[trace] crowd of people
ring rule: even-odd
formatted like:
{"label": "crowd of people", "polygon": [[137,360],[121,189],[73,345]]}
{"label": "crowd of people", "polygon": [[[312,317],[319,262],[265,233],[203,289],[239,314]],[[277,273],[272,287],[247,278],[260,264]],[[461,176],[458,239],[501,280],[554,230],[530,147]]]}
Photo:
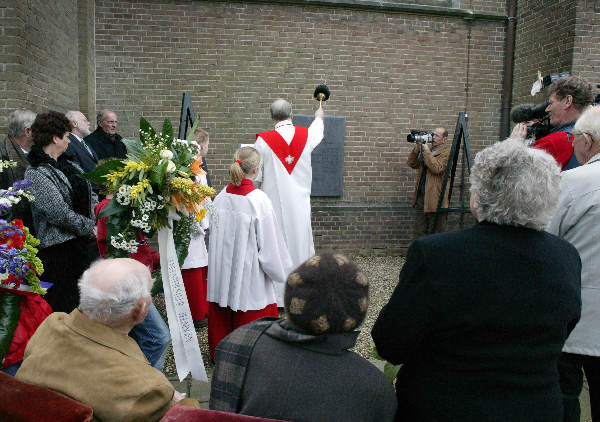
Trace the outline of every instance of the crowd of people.
{"label": "crowd of people", "polygon": [[[371,333],[378,354],[391,363],[402,364],[393,387],[384,374],[365,359],[351,351],[369,306],[369,279],[349,258],[337,252],[315,254],[310,221],[311,153],[323,138],[325,115],[320,107],[310,128],[293,126],[291,104],[279,98],[270,107],[276,129],[256,135],[256,145],[237,150],[228,171],[231,181],[213,200],[214,218],[196,228],[182,272],[193,318],[197,323],[208,320],[208,346],[215,365],[211,384],[210,409],[288,421],[578,421],[583,374],[587,377],[594,420],[599,418],[600,311],[597,227],[594,220],[600,213],[600,106],[590,106],[580,78],[564,78],[551,85],[549,112],[557,135],[529,148],[523,141],[523,127],[517,125],[511,137],[478,152],[471,170],[471,211],[477,222],[472,228],[444,232],[445,220],[433,227],[432,213],[439,200],[438,182],[448,160],[447,129],[436,127],[432,145],[416,144],[407,163],[418,171],[414,201],[421,214],[397,286],[376,320]],[[46,297],[54,312],[44,320],[29,340],[23,361],[9,368],[17,378],[52,389],[89,405],[99,420],[158,420],[174,405],[198,407],[198,402],[174,390],[161,371],[169,341],[168,328],[151,302],[151,271],[159,261],[143,236],[137,240],[146,248],[129,258],[105,259],[106,220],[96,218],[112,196],[97,202],[100,188],[78,177],[104,159],[125,156],[114,111],[104,110],[98,114],[98,128],[90,134],[88,121],[80,112],[35,114],[19,110],[11,115],[10,134],[0,151],[19,163],[6,180],[22,177],[32,180],[31,225],[41,242],[40,255],[47,272],[44,277],[55,284]],[[197,132],[204,156],[208,148],[208,132]],[[564,154],[564,138],[569,144],[571,154]],[[562,173],[573,158],[578,162]],[[207,185],[206,174],[197,180]]]}

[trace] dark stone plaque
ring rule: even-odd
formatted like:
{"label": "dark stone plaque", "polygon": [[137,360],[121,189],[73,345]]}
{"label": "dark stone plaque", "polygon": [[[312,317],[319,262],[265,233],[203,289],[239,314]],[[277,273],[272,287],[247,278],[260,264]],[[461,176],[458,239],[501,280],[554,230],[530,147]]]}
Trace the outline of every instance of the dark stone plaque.
{"label": "dark stone plaque", "polygon": [[[311,196],[330,197],[341,197],[343,193],[343,175],[344,153],[345,127],[345,117],[325,116],[324,127],[324,138],[312,153],[312,185]],[[300,126],[309,127],[314,119],[314,115],[293,115],[293,124]]]}

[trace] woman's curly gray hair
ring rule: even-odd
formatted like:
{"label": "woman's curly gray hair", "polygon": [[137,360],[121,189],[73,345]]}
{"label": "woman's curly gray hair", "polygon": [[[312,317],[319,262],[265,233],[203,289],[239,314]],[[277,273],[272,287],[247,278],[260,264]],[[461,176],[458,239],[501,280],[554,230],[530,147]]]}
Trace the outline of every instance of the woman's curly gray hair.
{"label": "woman's curly gray hair", "polygon": [[472,194],[476,193],[479,197],[476,211],[480,219],[499,224],[526,227],[542,231],[547,225],[553,215],[560,191],[560,168],[552,156],[544,151],[527,147],[521,141],[509,138],[484,149],[476,155],[470,178]]}

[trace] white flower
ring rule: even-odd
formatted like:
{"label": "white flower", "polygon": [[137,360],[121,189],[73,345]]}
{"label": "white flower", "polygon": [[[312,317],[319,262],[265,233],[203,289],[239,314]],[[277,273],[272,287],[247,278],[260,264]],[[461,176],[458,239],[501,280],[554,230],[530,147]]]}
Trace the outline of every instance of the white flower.
{"label": "white flower", "polygon": [[172,151],[165,149],[160,152],[160,157],[164,159],[170,160],[173,158],[173,154]]}
{"label": "white flower", "polygon": [[168,173],[171,173],[175,171],[176,170],[176,166],[174,162],[169,160],[166,169]]}
{"label": "white flower", "polygon": [[11,203],[10,199],[6,198],[0,198],[0,205],[10,205]]}

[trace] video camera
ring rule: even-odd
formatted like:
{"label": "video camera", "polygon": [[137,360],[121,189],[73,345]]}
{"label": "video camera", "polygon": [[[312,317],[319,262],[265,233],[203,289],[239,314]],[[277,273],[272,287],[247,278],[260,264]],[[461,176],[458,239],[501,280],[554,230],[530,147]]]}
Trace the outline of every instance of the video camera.
{"label": "video camera", "polygon": [[546,101],[535,105],[529,104],[522,104],[514,107],[511,112],[510,116],[512,121],[515,123],[520,123],[534,121],[535,123],[527,127],[527,138],[539,139],[542,137],[547,135],[551,129],[548,113],[545,110],[549,103]]}
{"label": "video camera", "polygon": [[434,134],[419,130],[411,130],[411,132],[407,137],[407,142],[412,143],[419,143],[423,144],[428,143],[433,141],[433,138]]}

